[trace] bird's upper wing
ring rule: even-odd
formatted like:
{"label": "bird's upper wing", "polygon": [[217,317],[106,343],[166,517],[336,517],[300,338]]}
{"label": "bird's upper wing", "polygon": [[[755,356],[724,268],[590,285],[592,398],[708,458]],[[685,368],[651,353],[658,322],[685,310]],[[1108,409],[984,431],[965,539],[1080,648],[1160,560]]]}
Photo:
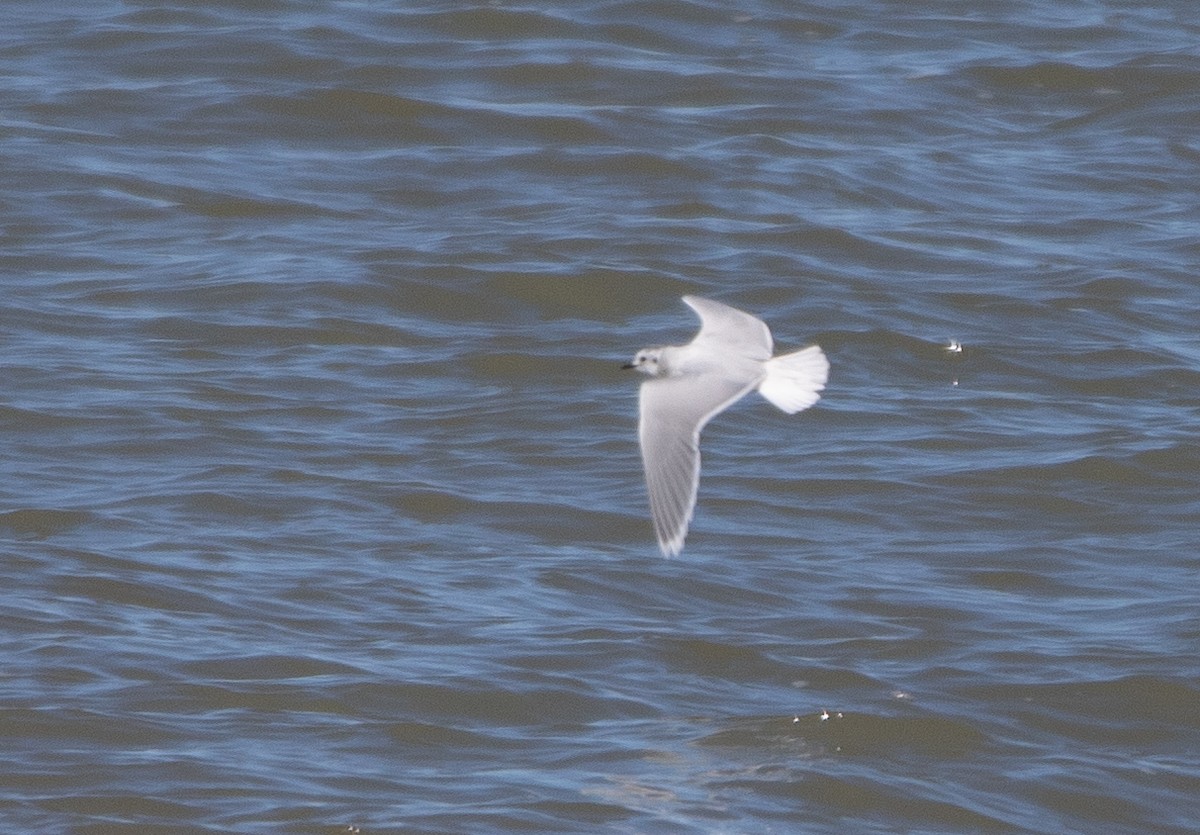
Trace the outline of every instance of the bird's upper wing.
{"label": "bird's upper wing", "polygon": [[683,296],[683,301],[697,313],[701,320],[701,328],[691,345],[719,347],[721,351],[763,361],[771,358],[773,347],[772,337],[766,323],[754,316],[719,302],[691,295]]}
{"label": "bird's upper wing", "polygon": [[714,373],[649,379],[642,384],[639,397],[639,437],[654,527],[661,550],[668,556],[678,554],[682,547],[695,505],[700,470],[699,433],[708,420],[748,392],[758,382]]}

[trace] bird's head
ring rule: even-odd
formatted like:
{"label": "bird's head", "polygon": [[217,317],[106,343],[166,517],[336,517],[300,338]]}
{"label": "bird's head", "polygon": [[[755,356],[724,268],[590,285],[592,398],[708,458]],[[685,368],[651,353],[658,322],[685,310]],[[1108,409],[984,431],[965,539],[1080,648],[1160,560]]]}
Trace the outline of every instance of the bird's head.
{"label": "bird's head", "polygon": [[632,361],[621,366],[625,369],[634,369],[651,376],[658,376],[661,372],[661,348],[648,348],[638,351]]}

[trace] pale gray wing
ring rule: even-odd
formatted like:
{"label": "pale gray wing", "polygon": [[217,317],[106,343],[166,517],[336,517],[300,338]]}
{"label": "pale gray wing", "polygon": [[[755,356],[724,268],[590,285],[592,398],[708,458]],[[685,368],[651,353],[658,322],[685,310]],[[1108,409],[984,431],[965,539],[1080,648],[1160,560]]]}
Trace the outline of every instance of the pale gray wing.
{"label": "pale gray wing", "polygon": [[693,375],[689,376],[653,378],[642,383],[639,396],[639,438],[650,502],[651,515],[658,543],[664,555],[673,556],[681,551],[696,501],[700,467],[699,432],[710,418],[727,407],[749,391],[756,381],[739,381],[717,375]]}
{"label": "pale gray wing", "polygon": [[716,301],[687,294],[682,300],[700,316],[702,327],[692,343],[718,349],[722,352],[764,361],[772,357],[773,342],[768,326],[761,320],[750,314]]}

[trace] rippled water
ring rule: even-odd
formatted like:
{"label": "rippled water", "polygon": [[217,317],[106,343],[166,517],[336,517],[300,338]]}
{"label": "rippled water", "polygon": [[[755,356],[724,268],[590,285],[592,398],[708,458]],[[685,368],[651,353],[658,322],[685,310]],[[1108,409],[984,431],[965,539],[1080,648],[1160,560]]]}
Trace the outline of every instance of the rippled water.
{"label": "rippled water", "polygon": [[[230,0],[216,3],[7,3],[0,33],[0,420],[3,426],[0,816],[10,832],[574,832],[1192,832],[1200,813],[1200,438],[1199,282],[1200,10],[1186,2],[840,3],[322,4]],[[824,400],[794,418],[750,397],[709,425],[697,520],[680,559],[659,558],[647,517],[635,436],[636,383],[617,369],[640,346],[688,339],[696,325],[680,294],[714,296],[767,319],[782,351],[819,341],[834,365]]]}

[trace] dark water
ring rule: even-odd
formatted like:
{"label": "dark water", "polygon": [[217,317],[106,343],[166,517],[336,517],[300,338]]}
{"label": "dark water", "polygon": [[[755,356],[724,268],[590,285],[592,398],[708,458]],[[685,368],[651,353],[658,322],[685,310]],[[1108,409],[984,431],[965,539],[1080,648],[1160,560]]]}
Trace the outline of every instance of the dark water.
{"label": "dark water", "polygon": [[[897,832],[1194,832],[1200,798],[1200,279],[1200,8],[1190,2],[657,2],[424,4],[228,2],[6,3],[0,33],[0,548],[0,816],[6,831],[90,833]],[[834,365],[825,399],[795,418],[750,398],[709,425],[697,521],[681,558],[659,558],[646,513],[635,438],[636,383],[617,369],[640,346],[689,338],[696,322],[677,297],[692,291],[760,313],[784,350],[819,341]]]}

